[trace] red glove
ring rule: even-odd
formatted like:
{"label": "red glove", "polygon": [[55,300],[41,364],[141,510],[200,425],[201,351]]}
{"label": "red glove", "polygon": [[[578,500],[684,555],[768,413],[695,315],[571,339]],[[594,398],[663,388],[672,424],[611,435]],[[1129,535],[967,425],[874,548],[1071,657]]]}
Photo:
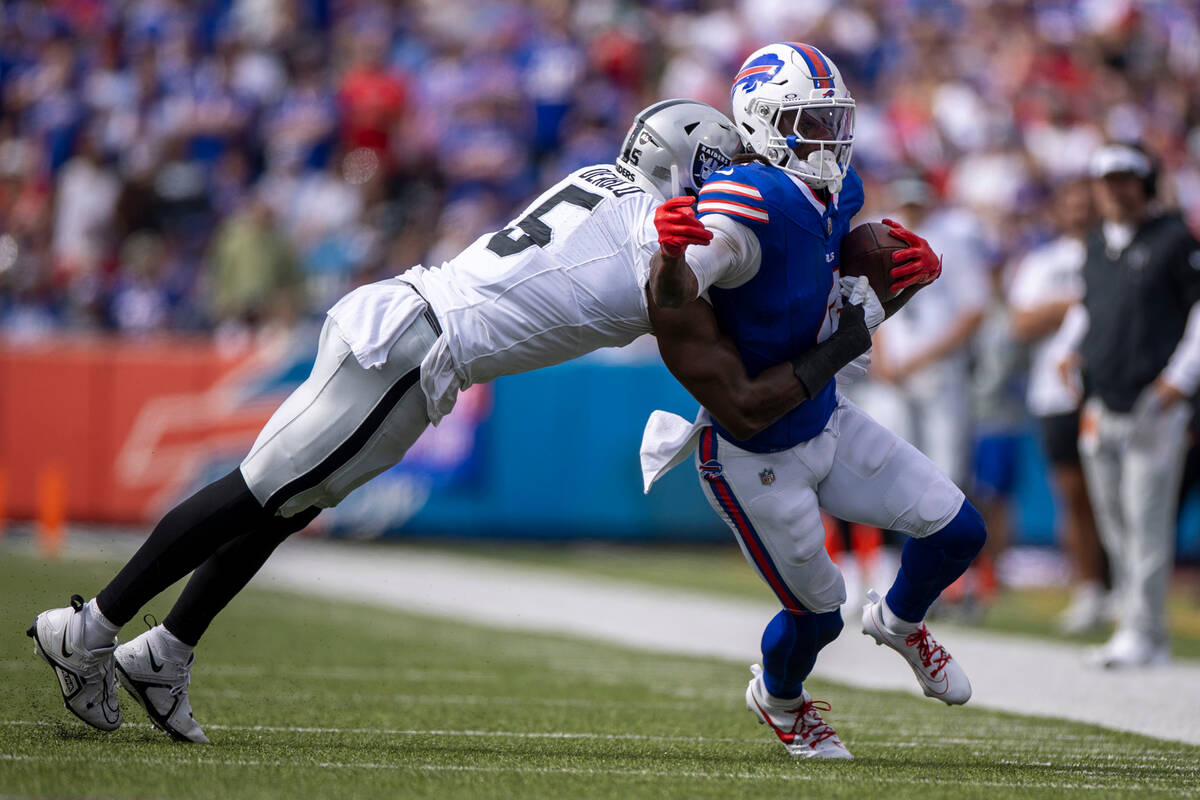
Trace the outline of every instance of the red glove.
{"label": "red glove", "polygon": [[688,245],[707,245],[714,236],[697,218],[693,205],[693,198],[685,195],[668,200],[657,208],[654,219],[661,250],[664,255],[671,258],[680,258]]}
{"label": "red glove", "polygon": [[941,258],[934,253],[926,240],[891,219],[885,219],[881,221],[890,228],[890,234],[910,247],[892,252],[892,261],[898,264],[889,272],[892,279],[891,291],[897,293],[913,285],[923,285],[931,283],[940,276],[942,267]]}

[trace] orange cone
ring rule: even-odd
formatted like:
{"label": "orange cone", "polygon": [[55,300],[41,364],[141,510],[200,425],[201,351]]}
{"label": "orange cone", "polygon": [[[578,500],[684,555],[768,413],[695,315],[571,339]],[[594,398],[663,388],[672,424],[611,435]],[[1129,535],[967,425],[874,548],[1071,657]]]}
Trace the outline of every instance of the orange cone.
{"label": "orange cone", "polygon": [[50,559],[56,558],[60,552],[65,534],[66,520],[66,500],[67,492],[65,471],[58,465],[51,465],[43,468],[39,474],[37,487],[38,501],[37,539],[45,556]]}
{"label": "orange cone", "polygon": [[0,542],[3,541],[7,523],[7,486],[3,470],[0,470]]}
{"label": "orange cone", "polygon": [[840,563],[840,557],[842,552],[842,548],[840,532],[838,528],[840,524],[839,520],[822,511],[821,515],[826,534],[825,541],[825,545],[827,552],[832,560],[836,563]]}
{"label": "orange cone", "polygon": [[883,539],[882,532],[878,527],[855,523],[850,526],[851,546],[865,575],[873,568],[874,562],[882,545]]}

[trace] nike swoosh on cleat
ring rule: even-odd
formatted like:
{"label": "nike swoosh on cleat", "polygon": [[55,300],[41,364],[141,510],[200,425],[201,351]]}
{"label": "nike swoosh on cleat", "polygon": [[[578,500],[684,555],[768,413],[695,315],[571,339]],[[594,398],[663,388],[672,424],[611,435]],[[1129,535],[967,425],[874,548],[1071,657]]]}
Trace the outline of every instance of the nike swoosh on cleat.
{"label": "nike swoosh on cleat", "polygon": [[163,664],[155,661],[152,649],[147,644],[147,652],[149,657],[151,668],[156,674],[163,669]]}
{"label": "nike swoosh on cleat", "polygon": [[71,658],[74,654],[68,649],[67,640],[69,624],[64,628],[61,645],[61,652],[64,658]]}
{"label": "nike swoosh on cleat", "polygon": [[117,723],[120,719],[120,713],[119,704],[115,696],[109,692],[106,684],[103,693],[101,708],[107,722],[112,723]]}
{"label": "nike swoosh on cleat", "polygon": [[769,714],[763,708],[756,698],[752,693],[752,699],[760,715],[760,719],[768,725],[785,744],[791,744],[795,737],[793,733],[788,733],[783,731],[775,725]]}
{"label": "nike swoosh on cleat", "polygon": [[176,741],[191,742],[188,738],[171,726],[169,720],[177,708],[180,701],[180,697],[174,697],[171,707],[164,713],[159,713],[145,690],[149,687],[156,686],[163,688],[169,688],[164,685],[137,681],[118,663],[117,668],[119,674],[126,679],[122,682],[124,686],[134,697],[146,712],[154,726],[165,733]]}
{"label": "nike swoosh on cleat", "polygon": [[923,684],[936,694],[944,694],[949,688],[949,683],[948,676],[944,675],[935,683],[931,681],[914,667],[914,671]]}
{"label": "nike swoosh on cleat", "polygon": [[[949,688],[948,676],[943,673],[937,682],[932,682],[925,673],[910,661],[910,668],[921,684],[936,695],[945,694]],[[880,618],[876,616],[874,607],[869,616],[872,624],[879,635],[874,637],[878,645],[882,645],[881,637],[886,637],[885,628]]]}

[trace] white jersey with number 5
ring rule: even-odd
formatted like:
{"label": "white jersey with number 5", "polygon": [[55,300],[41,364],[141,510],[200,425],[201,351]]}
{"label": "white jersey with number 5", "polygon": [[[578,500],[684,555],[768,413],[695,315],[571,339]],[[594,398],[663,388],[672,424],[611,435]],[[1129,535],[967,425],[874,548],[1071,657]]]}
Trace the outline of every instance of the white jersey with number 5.
{"label": "white jersey with number 5", "polygon": [[[437,317],[445,333],[422,365],[422,384],[434,422],[450,409],[457,390],[502,376],[553,365],[604,347],[621,347],[650,330],[644,290],[651,256],[658,247],[652,213],[662,199],[623,179],[610,164],[579,169],[541,195],[503,230],[481,236],[459,255],[437,268],[413,267],[399,278],[417,287]],[[382,296],[389,290],[372,286],[352,292],[330,312],[359,361],[368,367],[381,362],[395,338],[409,322],[407,313],[380,313],[390,302]]]}

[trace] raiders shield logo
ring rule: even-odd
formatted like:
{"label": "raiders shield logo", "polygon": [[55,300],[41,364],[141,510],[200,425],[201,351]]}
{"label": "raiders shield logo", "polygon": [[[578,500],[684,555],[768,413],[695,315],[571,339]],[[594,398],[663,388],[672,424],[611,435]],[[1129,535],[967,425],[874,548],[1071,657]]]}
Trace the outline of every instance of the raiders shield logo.
{"label": "raiders shield logo", "polygon": [[700,188],[712,173],[730,165],[732,161],[718,149],[699,143],[693,159],[692,172],[693,185]]}
{"label": "raiders shield logo", "polygon": [[759,474],[760,481],[764,486],[768,486],[774,483],[775,479],[775,474],[771,468],[764,468]]}

